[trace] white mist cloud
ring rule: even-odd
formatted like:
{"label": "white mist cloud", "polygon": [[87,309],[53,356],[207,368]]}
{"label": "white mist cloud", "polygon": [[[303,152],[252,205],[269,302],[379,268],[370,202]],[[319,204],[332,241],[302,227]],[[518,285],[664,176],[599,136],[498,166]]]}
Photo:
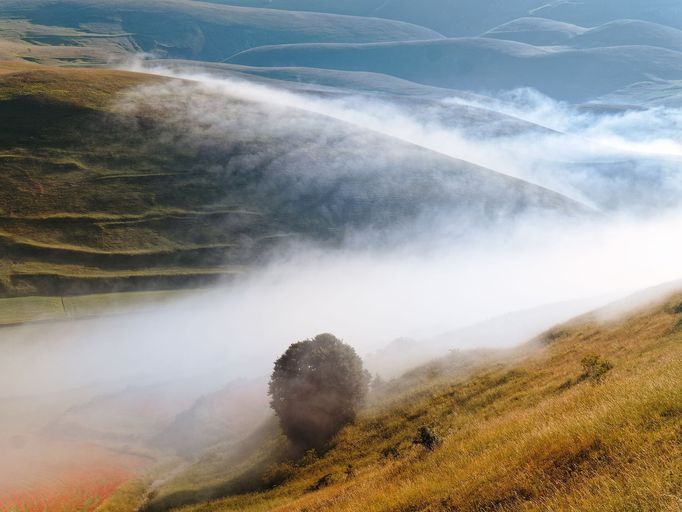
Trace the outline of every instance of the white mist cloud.
{"label": "white mist cloud", "polygon": [[[643,212],[654,212],[679,204],[682,191],[682,147],[678,135],[682,126],[682,110],[657,107],[649,109],[635,108],[626,110],[604,106],[578,107],[552,100],[532,90],[513,91],[496,98],[476,100],[459,95],[429,102],[390,97],[354,94],[327,96],[304,94],[237,79],[218,78],[193,72],[184,73],[160,68],[152,68],[158,73],[195,82],[215,94],[279,108],[292,108],[323,115],[452,157],[470,162],[553,190],[598,209]],[[515,121],[535,124],[537,129],[513,125]],[[358,148],[359,155],[368,148]]]}
{"label": "white mist cloud", "polygon": [[[0,389],[9,396],[101,383],[135,383],[210,375],[227,381],[237,376],[267,374],[274,359],[293,341],[330,331],[367,353],[402,335],[421,339],[505,313],[568,300],[627,293],[679,277],[682,246],[678,235],[682,214],[678,207],[679,177],[676,147],[668,145],[679,119],[679,112],[659,110],[607,114],[585,113],[528,92],[471,107],[487,109],[548,127],[557,132],[536,131],[481,137],[456,121],[445,121],[449,102],[438,103],[429,110],[367,96],[320,98],[244,82],[176,73],[173,77],[193,80],[210,95],[196,95],[196,89],[184,88],[190,96],[176,98],[177,122],[186,122],[188,111],[196,122],[186,128],[186,137],[221,138],[221,128],[242,122],[251,114],[264,117],[248,120],[244,139],[267,138],[311,120],[295,116],[281,123],[270,122],[291,108],[320,114],[546,186],[595,205],[609,213],[585,220],[559,216],[527,216],[455,238],[441,237],[451,219],[443,218],[440,225],[422,225],[420,240],[385,250],[361,243],[372,235],[358,236],[352,246],[332,250],[311,246],[291,248],[264,268],[238,282],[201,293],[154,312],[45,326],[37,325],[2,331],[5,342],[0,363]],[[183,87],[164,85],[136,90],[121,108],[154,99],[147,96],[177,94]],[[371,149],[359,143],[352,154],[345,148],[334,155],[342,169],[343,158],[383,158],[362,153]],[[220,96],[264,105],[267,109],[227,109]],[[652,152],[667,158],[651,161]],[[613,162],[632,161],[627,167]]]}
{"label": "white mist cloud", "polygon": [[[518,227],[510,232],[471,238],[465,246],[454,244],[429,249],[428,253],[406,250],[392,252],[300,250],[287,261],[274,261],[269,267],[239,283],[205,292],[154,312],[53,325],[37,325],[4,331],[4,353],[0,365],[0,388],[8,395],[112,382],[137,383],[221,374],[225,382],[235,377],[267,374],[273,361],[292,341],[331,331],[367,353],[402,335],[420,339],[506,313],[571,299],[627,293],[678,277],[682,246],[678,235],[682,214],[676,213],[660,219],[635,222],[628,220],[560,225],[554,219]],[[505,344],[504,332],[500,332],[500,346]]]}

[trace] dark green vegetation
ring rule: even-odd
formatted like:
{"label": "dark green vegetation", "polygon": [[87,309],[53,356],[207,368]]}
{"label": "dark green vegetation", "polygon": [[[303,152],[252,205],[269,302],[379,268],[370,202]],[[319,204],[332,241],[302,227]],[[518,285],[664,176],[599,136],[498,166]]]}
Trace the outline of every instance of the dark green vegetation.
{"label": "dark green vegetation", "polygon": [[102,291],[124,291],[146,286],[163,288],[208,281],[216,276],[234,273],[236,268],[224,266],[224,254],[232,245],[220,235],[227,222],[236,225],[248,224],[253,214],[201,203],[196,196],[207,193],[212,184],[164,167],[170,158],[146,153],[139,137],[113,119],[107,109],[116,94],[126,88],[157,80],[148,76],[104,71],[43,70],[23,67],[0,76],[0,114],[4,122],[0,135],[0,199],[1,295],[48,295]]}
{"label": "dark green vegetation", "polygon": [[354,420],[358,409],[365,401],[371,375],[363,369],[363,363],[353,348],[330,334],[320,334],[314,338],[292,344],[276,362],[269,386],[271,405],[278,417],[281,429],[293,445],[302,448],[321,449],[340,428]]}
{"label": "dark green vegetation", "polygon": [[[575,510],[677,512],[682,489],[682,335],[679,308],[682,296],[678,295],[615,319],[609,309],[566,323],[525,346],[510,351],[458,352],[372,389],[368,403],[353,424],[342,429],[322,452],[292,455],[273,421],[267,422],[236,450],[216,447],[158,489],[158,495],[151,501],[150,510],[238,511],[364,510],[467,511]],[[215,499],[222,493],[230,495],[221,500]],[[180,508],[194,500],[197,505]]]}
{"label": "dark green vegetation", "polygon": [[459,160],[455,160],[311,113],[232,97],[228,92],[140,74],[99,70],[52,69],[7,63],[0,78],[0,240],[0,294],[4,296],[59,295],[197,286],[240,272],[244,266],[256,264],[283,241],[303,238],[336,244],[353,230],[382,230],[385,242],[394,228],[407,229],[412,222],[445,214],[485,222],[535,209],[576,212],[581,208],[562,196]]}

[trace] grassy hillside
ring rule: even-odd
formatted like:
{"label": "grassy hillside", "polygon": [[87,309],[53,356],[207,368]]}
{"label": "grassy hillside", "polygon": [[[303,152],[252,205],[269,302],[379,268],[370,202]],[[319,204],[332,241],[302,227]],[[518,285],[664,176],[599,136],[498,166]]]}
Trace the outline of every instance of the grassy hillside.
{"label": "grassy hillside", "polygon": [[[208,3],[191,0],[146,0],[142,2],[131,0],[7,0],[0,3],[0,27],[16,43],[31,43],[38,46],[38,57],[43,45],[98,49],[117,55],[133,52],[152,52],[159,56],[214,61],[223,60],[242,50],[263,45],[309,42],[371,42],[428,39],[443,37],[433,30],[397,21],[314,13],[284,12],[266,9],[253,9]],[[21,51],[22,57],[37,59]]]}
{"label": "grassy hillside", "polygon": [[230,63],[252,66],[291,67],[306,67],[356,71],[373,71],[432,86],[452,88],[484,93],[523,87],[532,87],[554,98],[577,102],[588,101],[628,85],[658,77],[662,79],[682,79],[682,53],[665,49],[645,46],[629,46],[576,50],[550,50],[516,42],[482,38],[462,38],[433,41],[355,45],[339,44],[310,44],[263,47],[245,51],[229,59]]}
{"label": "grassy hillside", "polygon": [[[145,75],[104,70],[56,69],[12,63],[0,67],[0,114],[4,121],[0,134],[0,296],[63,295],[197,286],[239,273],[284,240],[302,237],[327,242],[338,242],[351,230],[374,228],[386,233],[427,216],[454,215],[476,222],[488,222],[534,209],[577,212],[579,206],[557,194],[461,161],[455,160],[308,112],[238,99],[197,85]],[[377,151],[386,156],[380,160],[372,157]]]}
{"label": "grassy hillside", "polygon": [[[215,240],[206,242],[173,236],[194,223],[201,223],[204,230],[233,214],[229,211],[196,211],[184,205],[163,203],[163,198],[153,199],[161,192],[139,184],[165,174],[149,172],[154,156],[126,153],[126,139],[116,138],[116,133],[105,134],[101,122],[108,117],[107,109],[113,98],[126,88],[156,81],[153,77],[123,72],[45,69],[7,63],[0,78],[0,112],[5,122],[0,132],[0,244],[3,250],[0,260],[0,287],[2,295],[46,295],[134,289],[147,283],[163,288],[202,282],[217,275],[228,275],[239,269],[224,266],[222,257],[226,244]],[[190,179],[186,177],[184,182],[170,183],[167,188],[181,187]]]}
{"label": "grassy hillside", "polygon": [[[358,511],[468,511],[573,510],[678,512],[682,493],[682,294],[624,318],[590,315],[551,330],[530,345],[505,353],[458,353],[394,380],[373,392],[372,401],[355,424],[342,430],[325,453],[287,462],[277,437],[262,431],[253,435],[260,441],[250,448],[250,458],[236,453],[226,459],[218,448],[160,489],[149,510],[166,510],[171,504],[215,496],[216,489],[228,492],[247,488],[245,481],[262,489],[181,509],[188,511]],[[419,426],[428,425],[443,437],[443,444],[432,452],[411,443]],[[263,474],[267,459],[282,461]],[[223,484],[208,481],[219,476],[222,467]]]}

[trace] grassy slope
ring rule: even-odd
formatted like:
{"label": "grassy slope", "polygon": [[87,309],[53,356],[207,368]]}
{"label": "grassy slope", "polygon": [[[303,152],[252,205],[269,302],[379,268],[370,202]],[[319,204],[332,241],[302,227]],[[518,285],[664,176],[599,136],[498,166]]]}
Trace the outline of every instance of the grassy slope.
{"label": "grassy slope", "polygon": [[[188,83],[175,82],[139,95],[132,110],[114,106],[128,88],[161,83],[160,77],[106,70],[50,68],[8,62],[0,66],[0,194],[0,296],[66,295],[196,286],[238,273],[281,241],[294,235],[320,240],[339,240],[345,230],[370,226],[387,231],[430,210],[468,212],[473,219],[502,218],[533,208],[569,212],[580,208],[560,195],[467,163],[445,157],[312,114],[208,93]],[[357,157],[358,147],[368,147],[387,156],[377,161]],[[186,128],[196,126],[207,118],[200,135]],[[288,123],[297,123],[298,130],[292,131]],[[305,146],[309,151],[291,150]]]}
{"label": "grassy slope", "polygon": [[[458,511],[577,510],[678,512],[682,494],[682,295],[621,320],[602,321],[590,316],[552,330],[537,343],[505,357],[504,362],[476,362],[459,355],[424,368],[388,385],[355,424],[342,430],[326,455],[311,464],[291,470],[288,481],[270,490],[239,495],[188,508],[192,511],[360,511]],[[614,364],[600,383],[582,379],[581,359],[596,353]],[[431,453],[410,443],[420,425],[432,425],[445,436],[443,446]],[[332,484],[317,491],[309,490],[323,475],[330,475]],[[388,448],[396,448],[397,457],[381,455]],[[347,476],[348,465],[352,463],[354,476]]]}
{"label": "grassy slope", "polygon": [[[60,293],[72,285],[74,292],[125,290],[153,281],[163,288],[205,277],[229,274],[239,269],[218,264],[197,264],[195,253],[209,261],[211,253],[224,251],[227,242],[216,238],[204,243],[182,237],[182,232],[195,223],[205,230],[232,213],[223,209],[202,209],[199,201],[187,209],[178,204],[159,204],[152,177],[145,185],[139,166],[145,168],[152,164],[133,155],[124,155],[125,142],[84,130],[94,120],[106,117],[108,106],[118,93],[130,87],[159,80],[151,76],[106,70],[67,70],[35,67],[17,63],[5,63],[0,66],[0,113],[6,123],[0,133],[0,230],[0,294],[7,296]],[[185,177],[165,183],[168,190],[179,190],[191,178]]]}
{"label": "grassy slope", "polygon": [[[154,154],[145,154],[145,148],[126,139],[120,129],[105,133],[109,107],[119,93],[131,87],[158,81],[156,77],[117,71],[45,68],[13,62],[0,64],[0,112],[6,123],[0,133],[0,241],[0,295],[10,296],[125,291],[141,287],[174,288],[199,284],[241,271],[239,265],[225,265],[225,253],[233,247],[232,233],[225,226],[251,226],[256,237],[261,216],[250,211],[225,207],[215,203],[215,192],[204,196],[203,192],[216,186],[207,176],[193,176],[176,169],[164,170],[169,160]],[[57,303],[56,310],[63,309],[56,299],[41,299],[31,305],[28,301],[3,307],[3,324],[26,320],[26,312],[34,308],[43,316],[62,315],[41,303],[47,300]]]}

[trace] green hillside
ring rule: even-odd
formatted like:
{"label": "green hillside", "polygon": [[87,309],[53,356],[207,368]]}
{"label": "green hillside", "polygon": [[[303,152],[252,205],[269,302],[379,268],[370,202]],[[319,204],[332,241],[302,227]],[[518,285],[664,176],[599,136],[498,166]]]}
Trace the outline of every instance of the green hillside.
{"label": "green hillside", "polygon": [[[682,489],[682,295],[678,295],[620,320],[611,309],[590,315],[554,329],[522,348],[506,352],[461,352],[411,372],[372,391],[371,401],[355,424],[342,430],[323,454],[291,458],[271,423],[264,426],[235,448],[217,446],[155,491],[147,510],[167,510],[184,503],[203,502],[182,511],[444,511],[522,511],[571,510],[678,512]],[[428,425],[443,437],[443,445],[430,452],[412,443],[419,426]],[[216,499],[222,492],[233,496]]]}
{"label": "green hillside", "polygon": [[[4,65],[0,81],[0,170],[0,296],[63,295],[200,286],[252,266],[284,240],[302,238],[335,244],[352,230],[381,229],[388,238],[393,228],[404,228],[427,215],[453,214],[481,223],[535,209],[576,212],[582,207],[553,192],[453,159],[311,113],[225,96],[192,84],[139,74],[103,70],[57,69],[12,63]],[[374,162],[373,151],[387,156]],[[358,155],[359,147],[372,149]]]}

